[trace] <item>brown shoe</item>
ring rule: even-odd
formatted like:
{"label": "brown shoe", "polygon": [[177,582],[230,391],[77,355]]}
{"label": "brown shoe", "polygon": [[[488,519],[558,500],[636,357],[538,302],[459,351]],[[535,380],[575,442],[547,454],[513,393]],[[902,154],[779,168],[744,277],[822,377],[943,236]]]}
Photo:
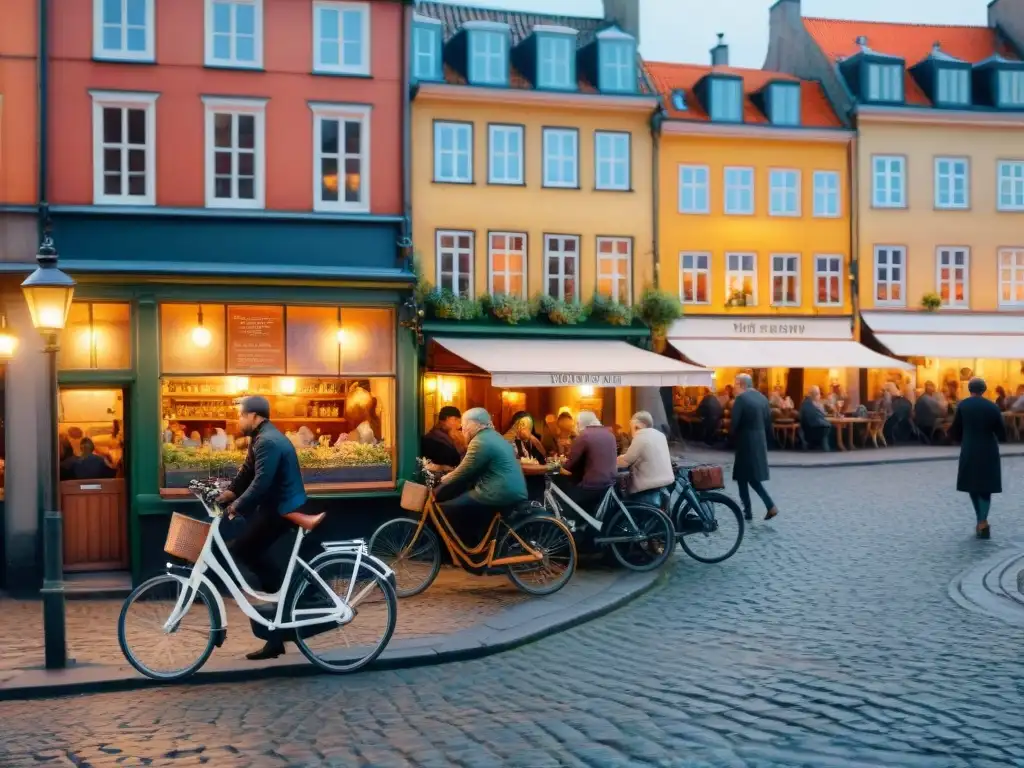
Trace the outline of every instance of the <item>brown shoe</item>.
{"label": "brown shoe", "polygon": [[768,510],[765,516],[764,520],[771,520],[779,514],[779,511],[777,507],[774,506]]}
{"label": "brown shoe", "polygon": [[985,522],[983,523],[979,523],[976,527],[976,534],[977,538],[982,539],[990,539],[990,528],[989,523]]}

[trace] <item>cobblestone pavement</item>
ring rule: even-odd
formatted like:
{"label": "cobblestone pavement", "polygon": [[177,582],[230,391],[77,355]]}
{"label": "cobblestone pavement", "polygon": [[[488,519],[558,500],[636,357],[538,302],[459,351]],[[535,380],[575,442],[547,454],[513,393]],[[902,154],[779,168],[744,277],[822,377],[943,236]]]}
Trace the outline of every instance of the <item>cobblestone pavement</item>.
{"label": "cobblestone pavement", "polygon": [[770,486],[784,514],[772,523],[756,522],[738,556],[719,566],[700,565],[677,555],[668,585],[602,619],[496,657],[438,667],[370,673],[344,678],[319,677],[0,704],[0,766],[25,766],[360,766],[493,767],[612,766],[958,767],[1024,766],[1021,732],[1024,685],[1020,630],[961,609],[946,594],[952,577],[997,550],[1001,541],[1024,534],[1024,461],[1012,460],[1004,468],[1005,493],[993,504],[993,541],[976,541],[967,498],[952,492],[956,464],[776,471]]}

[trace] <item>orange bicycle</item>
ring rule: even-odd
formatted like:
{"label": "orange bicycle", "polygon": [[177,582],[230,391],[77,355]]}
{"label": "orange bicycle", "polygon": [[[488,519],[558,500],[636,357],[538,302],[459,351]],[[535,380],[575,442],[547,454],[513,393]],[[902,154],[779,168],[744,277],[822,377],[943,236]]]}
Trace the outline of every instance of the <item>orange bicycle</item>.
{"label": "orange bicycle", "polygon": [[454,531],[433,494],[437,477],[424,469],[425,485],[406,481],[402,496],[402,508],[420,513],[420,518],[399,518],[384,523],[370,538],[369,551],[394,570],[397,596],[407,597],[422,593],[437,578],[441,563],[440,536],[454,564],[475,575],[503,573],[522,591],[537,596],[553,594],[567,584],[576,570],[577,552],[572,533],[563,522],[545,513],[541,507],[526,502],[509,512],[496,512],[480,542],[471,548]]}

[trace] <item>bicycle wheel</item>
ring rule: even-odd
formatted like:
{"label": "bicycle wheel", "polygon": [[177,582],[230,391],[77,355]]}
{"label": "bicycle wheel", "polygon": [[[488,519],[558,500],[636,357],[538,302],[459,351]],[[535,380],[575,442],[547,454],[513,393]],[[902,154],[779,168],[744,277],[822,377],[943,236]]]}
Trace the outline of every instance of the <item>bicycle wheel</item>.
{"label": "bicycle wheel", "polygon": [[675,523],[679,543],[689,556],[702,563],[717,563],[726,560],[738,550],[743,538],[745,526],[740,506],[727,494],[719,492],[700,492],[699,497],[703,510],[694,510],[688,499],[679,507]]}
{"label": "bicycle wheel", "polygon": [[652,505],[626,502],[625,510],[619,509],[609,519],[607,528],[602,531],[599,538],[628,539],[607,543],[615,558],[623,567],[636,571],[650,571],[662,566],[672,553],[675,543],[675,533],[672,522],[662,511]]}
{"label": "bicycle wheel", "polygon": [[[397,621],[397,598],[394,590],[384,576],[361,560],[356,573],[356,556],[347,554],[339,554],[320,561],[313,569],[334,593],[343,599],[350,599],[349,606],[354,612],[352,620],[343,624],[333,621],[293,629],[296,644],[309,661],[322,670],[336,674],[354,672],[369,664],[380,655],[392,637]],[[306,609],[329,608],[334,602],[307,572],[304,577],[300,577],[292,596],[289,615],[296,621],[315,617],[295,611]]]}
{"label": "bicycle wheel", "polygon": [[171,616],[180,595],[188,589],[185,578],[169,574],[161,574],[150,579],[137,587],[126,599],[118,618],[118,642],[125,657],[136,670],[149,678],[166,681],[183,679],[201,668],[212,652],[215,644],[215,632],[219,627],[220,619],[214,607],[215,599],[206,588],[201,586],[188,610],[169,631],[164,631],[164,625]]}
{"label": "bicycle wheel", "polygon": [[417,535],[420,521],[409,518],[399,518],[388,522],[379,527],[372,536],[369,543],[369,552],[387,564],[395,573],[396,595],[402,598],[418,594],[428,588],[438,575],[441,563],[441,551],[437,535],[425,524]]}
{"label": "bicycle wheel", "polygon": [[520,556],[526,554],[520,539],[543,555],[543,560],[507,565],[507,574],[514,585],[526,593],[537,596],[549,595],[556,592],[568,583],[574,573],[577,561],[577,552],[572,533],[563,522],[551,517],[536,516],[515,524],[505,538],[499,550],[500,558]]}

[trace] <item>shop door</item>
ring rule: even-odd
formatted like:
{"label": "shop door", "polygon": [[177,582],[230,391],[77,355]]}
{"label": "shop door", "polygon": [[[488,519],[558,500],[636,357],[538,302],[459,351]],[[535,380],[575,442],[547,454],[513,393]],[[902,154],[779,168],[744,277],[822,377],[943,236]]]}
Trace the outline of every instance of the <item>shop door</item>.
{"label": "shop door", "polygon": [[129,562],[125,458],[124,391],[119,389],[62,388],[59,397],[59,417],[60,489],[64,539],[64,571],[104,571],[127,569]]}

